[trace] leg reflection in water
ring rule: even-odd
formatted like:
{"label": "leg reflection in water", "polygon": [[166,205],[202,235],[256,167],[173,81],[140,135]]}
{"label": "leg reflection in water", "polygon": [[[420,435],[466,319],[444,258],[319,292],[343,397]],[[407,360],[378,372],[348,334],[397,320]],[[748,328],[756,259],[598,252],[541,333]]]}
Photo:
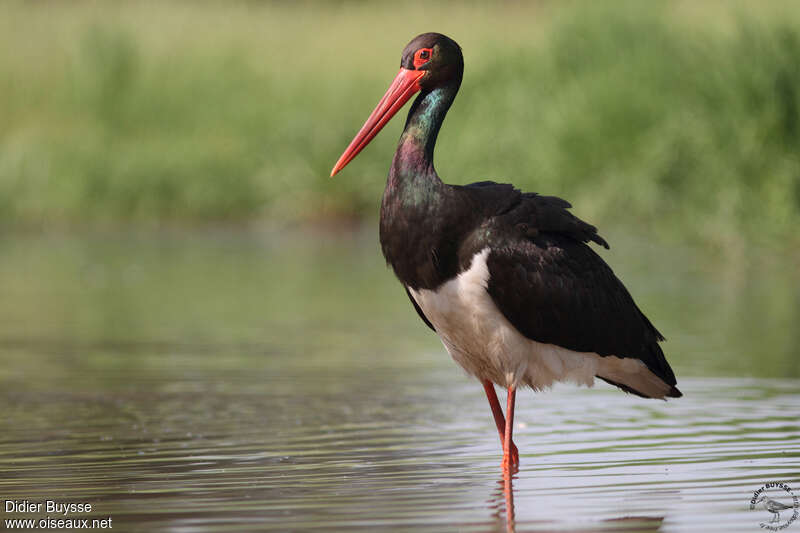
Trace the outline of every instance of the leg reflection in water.
{"label": "leg reflection in water", "polygon": [[498,523],[498,531],[502,531],[504,525],[506,533],[515,533],[516,529],[515,522],[514,495],[513,490],[513,483],[518,467],[512,471],[504,470],[500,480],[498,480],[498,488],[495,492],[494,496],[490,501],[495,512],[493,514]]}
{"label": "leg reflection in water", "polygon": [[[492,515],[496,521],[493,531],[504,531],[508,533],[516,533],[516,520],[513,483],[517,480],[517,468],[513,472],[505,471],[497,482],[497,487],[488,503],[493,511]],[[657,533],[661,529],[665,516],[631,515],[624,514],[618,517],[601,519],[596,521],[588,520],[585,525],[586,529],[581,528],[568,530],[573,531],[635,531],[645,533]],[[559,520],[541,517],[537,520],[535,504],[532,508],[529,501],[527,506],[523,503],[523,509],[528,511],[528,516],[523,516],[521,527],[523,531],[534,523],[540,524],[552,521],[553,526],[557,528]],[[531,511],[535,516],[530,516]]]}

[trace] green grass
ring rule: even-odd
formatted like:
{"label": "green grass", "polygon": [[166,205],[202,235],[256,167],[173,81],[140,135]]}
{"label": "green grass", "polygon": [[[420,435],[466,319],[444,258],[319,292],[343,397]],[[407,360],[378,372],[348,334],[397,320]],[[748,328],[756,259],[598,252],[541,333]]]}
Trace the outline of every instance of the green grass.
{"label": "green grass", "polygon": [[8,2],[0,19],[0,223],[6,227],[191,224],[224,221],[361,219],[375,217],[389,161],[403,121],[398,118],[342,174],[330,181],[328,171],[386,88],[397,67],[401,48],[417,33],[434,30],[449,34],[463,45],[466,63],[465,82],[440,137],[436,166],[444,180],[458,184],[488,178],[571,199],[579,215],[599,224],[626,224],[727,248],[760,241],[800,243],[795,229],[800,222],[800,9],[790,2],[756,3],[624,3],[447,4],[142,2]]}

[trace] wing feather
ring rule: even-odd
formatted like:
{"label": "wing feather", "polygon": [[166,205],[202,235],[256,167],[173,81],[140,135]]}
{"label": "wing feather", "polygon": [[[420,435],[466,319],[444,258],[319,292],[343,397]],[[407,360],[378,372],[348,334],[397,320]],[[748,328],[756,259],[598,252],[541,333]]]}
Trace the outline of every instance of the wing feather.
{"label": "wing feather", "polygon": [[663,338],[638,308],[627,290],[605,262],[585,244],[556,234],[543,234],[530,239],[520,239],[507,246],[493,249],[488,259],[490,275],[488,291],[503,314],[523,335],[538,342],[553,344],[575,351],[597,353],[602,356],[615,355],[619,357],[640,359],[655,374],[671,386],[676,384],[675,377],[658,343]]}
{"label": "wing feather", "polygon": [[659,345],[664,338],[639,309],[628,291],[605,261],[586,244],[590,241],[608,248],[607,242],[597,234],[596,228],[571,214],[567,209],[571,204],[559,198],[522,193],[514,206],[490,218],[486,225],[475,232],[477,242],[472,243],[470,252],[488,244],[492,250],[488,258],[490,275],[488,291],[504,316],[525,336],[538,342],[553,344],[572,350],[641,360],[654,374],[673,387],[673,394],[681,395],[674,387],[676,379]]}

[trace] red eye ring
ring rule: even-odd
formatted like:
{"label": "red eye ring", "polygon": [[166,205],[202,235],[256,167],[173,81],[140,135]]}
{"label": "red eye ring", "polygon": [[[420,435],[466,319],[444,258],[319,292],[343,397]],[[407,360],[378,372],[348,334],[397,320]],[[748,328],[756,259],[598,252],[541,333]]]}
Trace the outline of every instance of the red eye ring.
{"label": "red eye ring", "polygon": [[414,59],[413,63],[415,68],[418,68],[426,63],[430,60],[432,53],[432,48],[424,48],[418,50],[414,55]]}

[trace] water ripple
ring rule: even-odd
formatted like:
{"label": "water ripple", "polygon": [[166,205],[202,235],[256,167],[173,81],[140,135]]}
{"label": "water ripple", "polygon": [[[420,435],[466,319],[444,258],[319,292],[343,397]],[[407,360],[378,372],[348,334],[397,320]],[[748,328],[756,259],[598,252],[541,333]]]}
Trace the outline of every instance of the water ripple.
{"label": "water ripple", "polygon": [[797,381],[711,380],[681,382],[687,396],[672,402],[644,401],[603,386],[591,390],[560,387],[546,394],[520,393],[515,438],[521,452],[522,469],[510,482],[499,475],[500,446],[479,387],[471,381],[433,373],[409,380],[399,376],[366,385],[351,381],[310,387],[301,401],[281,387],[271,393],[250,383],[239,392],[221,391],[217,384],[201,383],[177,393],[172,386],[104,394],[62,393],[29,395],[19,391],[1,396],[5,417],[0,426],[0,490],[6,499],[90,501],[100,514],[113,516],[120,528],[132,530],[213,531],[308,529],[338,531],[364,530],[495,531],[508,529],[509,501],[513,501],[516,531],[753,531],[768,515],[748,510],[750,495],[766,482],[780,480],[800,486],[800,398]]}

